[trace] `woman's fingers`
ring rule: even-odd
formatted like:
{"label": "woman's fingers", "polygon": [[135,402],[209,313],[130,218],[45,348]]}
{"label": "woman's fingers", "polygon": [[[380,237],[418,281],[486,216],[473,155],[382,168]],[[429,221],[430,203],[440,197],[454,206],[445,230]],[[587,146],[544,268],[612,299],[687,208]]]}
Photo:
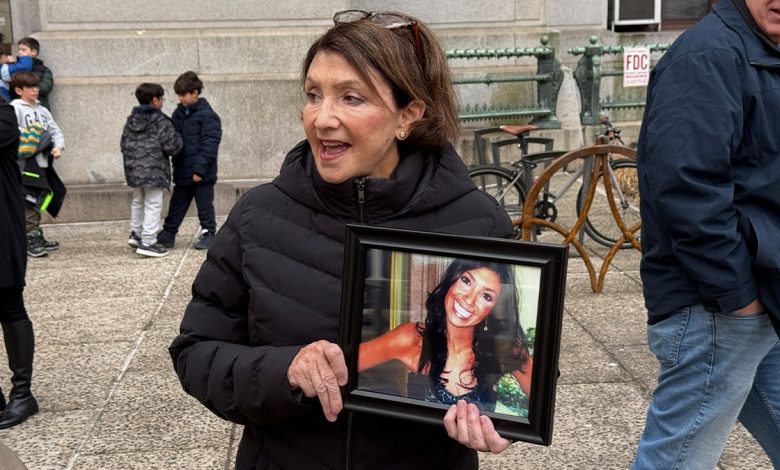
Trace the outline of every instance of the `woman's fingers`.
{"label": "woman's fingers", "polygon": [[316,362],[317,370],[314,376],[313,382],[315,386],[316,393],[322,406],[326,418],[330,421],[335,421],[338,413],[341,411],[342,403],[338,381],[326,354],[323,350],[323,355],[316,358]]}
{"label": "woman's fingers", "polygon": [[485,441],[490,452],[496,454],[500,453],[507,449],[511,445],[512,441],[501,437],[495,430],[493,423],[487,416],[481,416],[480,419],[482,431]]}
{"label": "woman's fingers", "polygon": [[459,442],[464,445],[471,447],[469,438],[468,409],[467,403],[463,400],[459,400],[456,404],[452,405],[445,415],[444,421],[445,427],[449,437]]}
{"label": "woman's fingers", "polygon": [[304,395],[311,397],[317,396],[322,406],[325,417],[330,421],[335,421],[338,413],[342,410],[342,401],[339,386],[347,383],[347,370],[342,351],[337,345],[323,340],[306,346],[300,350],[293,360],[288,370],[288,380],[292,388],[300,388]]}
{"label": "woman's fingers", "polygon": [[336,345],[332,343],[327,343],[324,347],[325,355],[335,376],[338,386],[346,386],[348,373],[347,368],[342,350]]}
{"label": "woman's fingers", "polygon": [[444,418],[444,422],[445,428],[449,437],[456,440],[458,435],[457,428],[457,405],[452,405],[448,410]]}
{"label": "woman's fingers", "polygon": [[473,404],[468,404],[460,399],[456,404],[451,406],[444,418],[444,423],[448,436],[466,446],[479,451],[498,453],[502,452],[512,443],[508,440],[503,438],[496,432],[492,423],[488,417],[480,415],[478,407]]}
{"label": "woman's fingers", "polygon": [[480,415],[478,407],[473,404],[467,404],[467,414],[466,418],[468,434],[468,446],[476,450],[486,451],[488,447],[485,441],[480,420]]}

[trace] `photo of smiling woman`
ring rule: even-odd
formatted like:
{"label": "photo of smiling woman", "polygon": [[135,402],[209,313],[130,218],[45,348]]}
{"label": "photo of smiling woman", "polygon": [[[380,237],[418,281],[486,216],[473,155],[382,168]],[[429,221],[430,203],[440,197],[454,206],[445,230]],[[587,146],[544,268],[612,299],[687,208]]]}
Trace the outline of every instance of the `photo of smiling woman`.
{"label": "photo of smiling woman", "polygon": [[[527,403],[530,395],[533,345],[526,334],[520,320],[521,302],[514,266],[504,263],[465,259],[456,259],[451,261],[439,278],[437,285],[426,295],[424,319],[409,312],[409,321],[399,324],[386,333],[361,343],[358,360],[358,373],[395,361],[402,363],[406,372],[404,387],[398,387],[400,395],[429,402],[451,405],[462,399],[484,410],[519,416],[527,416]],[[358,388],[370,388],[371,379],[363,380],[360,376]],[[532,319],[525,322],[533,327],[535,323]]]}

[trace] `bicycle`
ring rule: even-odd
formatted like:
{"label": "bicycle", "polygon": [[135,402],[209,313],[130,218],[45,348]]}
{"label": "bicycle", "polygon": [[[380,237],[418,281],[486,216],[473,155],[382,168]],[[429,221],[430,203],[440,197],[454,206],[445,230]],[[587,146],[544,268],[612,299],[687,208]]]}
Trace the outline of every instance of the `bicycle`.
{"label": "bicycle", "polygon": [[[641,222],[639,208],[640,198],[637,171],[637,164],[635,158],[626,158],[625,153],[617,153],[619,148],[615,147],[612,152],[608,153],[609,161],[609,173],[614,201],[619,214],[626,226],[630,227]],[[611,211],[603,178],[599,178],[594,200],[584,224],[585,231],[592,239],[605,246],[612,246],[622,234],[620,227],[615,222],[615,218]],[[625,149],[625,145],[620,135],[621,129],[616,127],[611,123],[606,115],[601,115],[598,120],[605,128],[596,138],[597,144],[614,146],[618,145]],[[578,214],[583,205],[585,190],[583,186],[578,195],[577,202]],[[629,241],[621,246],[627,248],[633,246]],[[637,239],[641,239],[641,235],[637,234]]]}
{"label": "bicycle", "polygon": [[[639,195],[635,160],[631,158],[618,158],[614,156],[626,157],[632,152],[624,152],[625,147],[620,135],[621,129],[614,127],[606,116],[601,116],[599,120],[605,128],[597,136],[597,143],[610,145],[614,152],[608,154],[608,169],[612,192],[606,190],[601,174],[597,179],[598,185],[583,228],[584,232],[596,242],[607,247],[612,247],[622,235],[621,228],[616,224],[606,194],[613,194],[615,205],[626,226],[630,227],[639,221]],[[521,216],[527,194],[534,182],[533,170],[540,166],[547,167],[551,162],[567,153],[563,151],[549,151],[527,154],[528,142],[533,138],[529,136],[530,131],[535,130],[535,126],[501,126],[502,130],[515,136],[521,153],[521,159],[510,163],[512,170],[496,164],[480,165],[470,169],[469,174],[479,189],[491,195],[499,201],[511,217],[516,218]],[[588,189],[582,177],[591,167],[585,163],[571,173],[564,167],[562,173],[569,176],[562,184],[551,189],[549,179],[534,204],[534,217],[554,223],[558,216],[558,208],[556,204],[578,180],[583,182],[579,189],[575,206],[578,218],[584,204],[584,199]],[[627,248],[633,246],[629,241],[621,246]],[[494,144],[494,157],[497,147],[500,143]]]}

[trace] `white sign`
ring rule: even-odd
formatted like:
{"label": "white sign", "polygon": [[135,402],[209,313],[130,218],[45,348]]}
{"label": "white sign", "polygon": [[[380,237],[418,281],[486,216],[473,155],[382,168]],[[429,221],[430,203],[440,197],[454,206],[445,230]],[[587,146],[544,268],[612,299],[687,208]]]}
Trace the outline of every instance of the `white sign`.
{"label": "white sign", "polygon": [[649,81],[650,67],[650,49],[647,47],[624,47],[623,87],[647,86]]}

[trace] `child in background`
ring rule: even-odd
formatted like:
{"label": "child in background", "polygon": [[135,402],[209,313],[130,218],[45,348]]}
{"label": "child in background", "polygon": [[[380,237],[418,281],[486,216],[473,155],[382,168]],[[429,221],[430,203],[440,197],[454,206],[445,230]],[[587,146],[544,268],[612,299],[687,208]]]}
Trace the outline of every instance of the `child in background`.
{"label": "child in background", "polygon": [[124,127],[121,139],[121,149],[123,157],[126,182],[133,190],[133,197],[131,205],[131,230],[128,245],[135,248],[137,254],[149,257],[162,257],[168,254],[167,249],[156,241],[163,201],[164,190],[170,188],[171,180],[170,156],[178,153],[182,147],[182,140],[169,119],[161,110],[164,100],[164,90],[159,84],[143,83],[134,91],[139,105],[134,107]]}
{"label": "child in background", "polygon": [[[39,59],[40,44],[37,39],[30,37],[25,37],[17,42],[19,56],[29,56],[32,61],[31,71],[37,74],[40,80],[38,99],[41,105],[52,111],[48,100],[48,96],[52,90],[54,83],[52,71],[44,64],[43,60]],[[12,98],[19,98],[11,89]]]}
{"label": "child in background", "polygon": [[174,89],[180,102],[172,117],[174,127],[181,135],[183,142],[182,151],[173,157],[174,188],[163,230],[157,237],[157,243],[172,249],[179,228],[194,197],[202,230],[201,239],[194,245],[195,249],[208,249],[213,242],[216,230],[216,219],[213,205],[214,195],[214,186],[217,180],[217,157],[222,134],[220,118],[201,95],[203,84],[194,72],[188,71],[179,76],[175,82]]}
{"label": "child in background", "polygon": [[12,88],[10,84],[13,75],[18,72],[31,70],[33,66],[33,59],[27,50],[20,48],[18,52],[18,57],[11,55],[4,55],[0,56],[0,95],[5,101],[10,103],[12,100],[11,92]]}
{"label": "child in background", "polygon": [[[14,73],[10,86],[20,98],[13,100],[11,104],[15,110],[20,131],[24,134],[29,135],[40,133],[40,140],[31,152],[32,156],[27,156],[20,153],[19,163],[23,173],[23,185],[27,186],[24,177],[32,175],[32,180],[43,183],[47,178],[45,173],[50,166],[50,158],[55,159],[60,158],[64,143],[64,135],[47,108],[39,104],[38,97],[40,79],[34,72],[28,71]],[[47,208],[38,202],[28,200],[25,205],[28,246],[28,255],[32,257],[41,257],[59,248],[59,242],[45,240],[40,226],[41,212]]]}

